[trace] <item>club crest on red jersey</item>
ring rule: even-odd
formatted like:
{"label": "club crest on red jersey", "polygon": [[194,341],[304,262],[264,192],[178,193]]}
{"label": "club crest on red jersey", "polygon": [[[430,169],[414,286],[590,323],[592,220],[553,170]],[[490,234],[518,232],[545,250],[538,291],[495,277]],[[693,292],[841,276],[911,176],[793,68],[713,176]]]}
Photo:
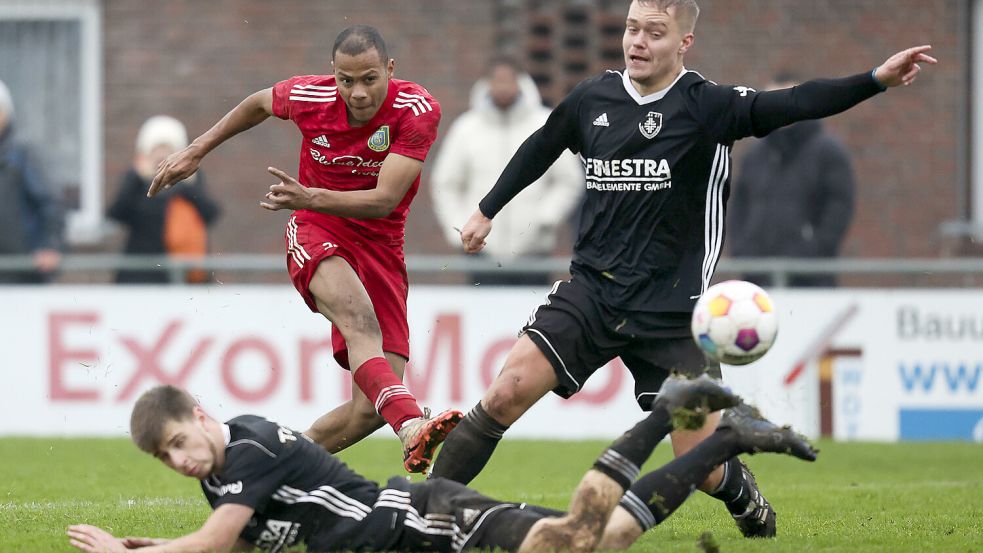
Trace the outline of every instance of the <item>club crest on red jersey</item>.
{"label": "club crest on red jersey", "polygon": [[390,147],[390,140],[389,125],[383,125],[369,137],[367,145],[370,149],[377,152],[382,152],[386,150]]}
{"label": "club crest on red jersey", "polygon": [[658,112],[648,112],[644,121],[639,124],[639,129],[642,135],[648,139],[654,138],[660,131],[662,127],[662,114]]}

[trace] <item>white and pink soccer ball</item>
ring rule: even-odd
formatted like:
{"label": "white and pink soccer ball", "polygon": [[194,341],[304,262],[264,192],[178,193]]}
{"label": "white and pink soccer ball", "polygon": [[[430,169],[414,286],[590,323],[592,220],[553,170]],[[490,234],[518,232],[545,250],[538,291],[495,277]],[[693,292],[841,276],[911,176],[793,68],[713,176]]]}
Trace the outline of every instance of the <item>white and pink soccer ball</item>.
{"label": "white and pink soccer ball", "polygon": [[745,365],[762,357],[774,343],[778,328],[777,316],[771,298],[763,289],[750,282],[731,280],[712,285],[699,299],[694,309],[691,326],[693,336],[697,343],[709,356],[722,363],[733,365]]}

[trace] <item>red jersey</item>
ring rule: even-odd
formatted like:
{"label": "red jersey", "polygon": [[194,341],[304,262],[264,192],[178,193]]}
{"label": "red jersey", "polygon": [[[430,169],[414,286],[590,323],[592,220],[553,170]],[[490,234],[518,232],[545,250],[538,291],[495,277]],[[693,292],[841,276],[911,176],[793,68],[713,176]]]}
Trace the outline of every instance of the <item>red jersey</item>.
{"label": "red jersey", "polygon": [[[293,120],[303,135],[299,166],[299,182],[309,187],[343,191],[372,189],[376,187],[380,168],[388,154],[393,153],[423,161],[435,140],[441,113],[439,104],[425,88],[412,82],[390,79],[387,97],[377,113],[368,123],[360,127],[349,127],[345,103],[339,95],[334,75],[295,76],[273,86],[273,112],[278,118]],[[354,219],[321,214],[315,215],[331,219],[331,223],[354,226],[363,236],[386,243],[402,245],[404,238],[405,223],[410,204],[418,191],[420,179],[418,175],[396,208],[387,217],[375,219]]]}

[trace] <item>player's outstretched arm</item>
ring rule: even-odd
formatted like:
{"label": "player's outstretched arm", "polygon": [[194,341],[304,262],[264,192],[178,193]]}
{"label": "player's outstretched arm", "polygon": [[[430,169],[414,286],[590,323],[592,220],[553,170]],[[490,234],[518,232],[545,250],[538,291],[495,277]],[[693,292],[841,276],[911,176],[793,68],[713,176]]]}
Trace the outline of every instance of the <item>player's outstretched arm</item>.
{"label": "player's outstretched arm", "polygon": [[70,544],[80,550],[89,553],[110,553],[123,552],[135,549],[148,553],[178,553],[221,552],[245,550],[246,544],[238,537],[254,513],[254,509],[243,505],[233,504],[225,504],[218,507],[198,531],[172,540],[149,538],[117,538],[108,532],[98,527],[84,524],[70,526],[67,531]]}
{"label": "player's outstretched arm", "polygon": [[843,112],[891,87],[911,84],[922,70],[920,64],[936,64],[937,60],[927,54],[932,46],[924,45],[897,52],[873,71],[865,71],[855,75],[832,79],[814,79],[791,88],[754,93],[751,109],[751,129],[737,125],[728,126],[728,122],[741,122],[740,118],[721,116],[731,108],[727,103],[718,102],[720,95],[729,96],[731,101],[736,97],[730,87],[706,87],[711,95],[704,98],[711,108],[704,110],[703,118],[711,128],[716,130],[716,135],[728,140],[742,138],[751,134],[761,137],[776,129],[802,120],[824,118]]}
{"label": "player's outstretched arm", "polygon": [[197,171],[203,157],[219,145],[230,138],[261,123],[273,114],[272,105],[272,87],[254,93],[242,101],[211,128],[192,142],[188,147],[167,157],[160,165],[148,191],[147,196],[152,197],[160,191],[168,188],[189,177]]}
{"label": "player's outstretched arm", "polygon": [[914,81],[921,70],[921,63],[933,65],[939,62],[927,54],[931,49],[931,45],[923,45],[904,50],[893,55],[874,71],[874,76],[884,87],[908,86]]}

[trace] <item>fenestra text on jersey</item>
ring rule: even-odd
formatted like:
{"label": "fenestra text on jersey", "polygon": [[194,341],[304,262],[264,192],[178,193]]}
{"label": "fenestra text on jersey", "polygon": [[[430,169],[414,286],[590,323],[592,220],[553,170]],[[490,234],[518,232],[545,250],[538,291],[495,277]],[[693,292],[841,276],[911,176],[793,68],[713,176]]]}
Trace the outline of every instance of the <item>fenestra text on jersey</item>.
{"label": "fenestra text on jersey", "polygon": [[641,159],[625,159],[605,160],[586,157],[583,161],[586,172],[587,190],[610,191],[657,191],[672,188],[671,171],[667,160]]}

